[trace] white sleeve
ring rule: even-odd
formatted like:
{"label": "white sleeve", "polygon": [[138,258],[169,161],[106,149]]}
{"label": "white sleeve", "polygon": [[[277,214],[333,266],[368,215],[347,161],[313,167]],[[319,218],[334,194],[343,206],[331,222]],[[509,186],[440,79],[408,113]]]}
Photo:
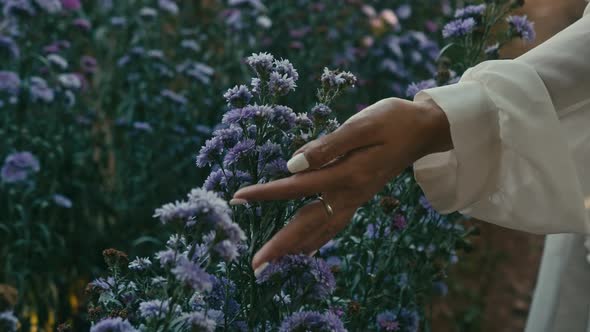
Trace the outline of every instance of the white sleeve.
{"label": "white sleeve", "polygon": [[[429,155],[417,161],[414,166],[415,176],[434,208],[443,213],[458,211],[485,221],[511,228],[541,234],[570,232],[590,234],[590,224],[584,205],[584,190],[580,179],[590,168],[590,155],[584,158],[576,157],[572,142],[579,146],[590,146],[590,38],[590,16],[585,16],[559,34],[515,60],[488,61],[468,70],[457,84],[421,91],[415,100],[431,99],[443,109],[448,118],[454,149],[446,152]],[[574,112],[577,130],[571,131],[572,126],[564,125],[563,118]],[[586,165],[579,165],[578,160],[586,161]]]}

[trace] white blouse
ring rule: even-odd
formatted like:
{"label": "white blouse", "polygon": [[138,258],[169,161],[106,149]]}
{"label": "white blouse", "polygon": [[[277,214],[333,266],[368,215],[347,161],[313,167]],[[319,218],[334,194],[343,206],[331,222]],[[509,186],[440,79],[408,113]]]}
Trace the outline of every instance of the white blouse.
{"label": "white blouse", "polygon": [[[457,84],[425,90],[416,95],[416,100],[431,99],[441,107],[448,117],[454,149],[450,151],[429,155],[417,161],[414,166],[415,176],[434,208],[443,213],[458,211],[473,217],[505,227],[540,234],[565,233],[590,234],[590,22],[590,4],[581,19],[549,40],[516,59],[484,62],[468,70]],[[590,265],[584,263],[583,237],[579,235],[564,234],[548,236],[534,300],[526,331],[590,331]]]}

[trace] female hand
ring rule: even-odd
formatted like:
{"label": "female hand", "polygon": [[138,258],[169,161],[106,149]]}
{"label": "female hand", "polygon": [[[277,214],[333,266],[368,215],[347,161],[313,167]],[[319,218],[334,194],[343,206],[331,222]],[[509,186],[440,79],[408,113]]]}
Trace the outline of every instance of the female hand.
{"label": "female hand", "polygon": [[296,174],[287,178],[243,188],[236,192],[230,204],[234,205],[257,201],[297,199],[321,193],[324,200],[333,210],[333,215],[329,215],[324,203],[318,200],[310,203],[298,210],[293,219],[259,250],[253,258],[252,266],[256,274],[266,267],[267,263],[287,254],[305,253],[312,255],[346,226],[357,209],[383,188],[385,184],[418,159],[430,153],[451,149],[451,141],[448,121],[443,111],[432,102],[413,102],[395,98],[388,98],[375,103],[350,118],[334,132],[308,143],[295,152],[287,164],[289,171]]}

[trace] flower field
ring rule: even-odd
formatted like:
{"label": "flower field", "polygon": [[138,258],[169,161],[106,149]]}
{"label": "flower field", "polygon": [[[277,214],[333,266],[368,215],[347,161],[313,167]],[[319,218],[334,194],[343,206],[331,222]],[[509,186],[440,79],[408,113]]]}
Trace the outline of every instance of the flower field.
{"label": "flower field", "polygon": [[531,21],[511,13],[522,1],[497,0],[464,4],[453,1],[404,1],[210,0],[188,1],[156,0],[102,1],[56,0],[0,0],[0,206],[4,212],[0,218],[0,327],[9,331],[243,331],[430,331],[430,302],[448,291],[446,271],[458,261],[458,252],[470,247],[471,228],[464,226],[462,215],[439,215],[429,204],[408,169],[356,213],[350,226],[313,256],[291,255],[272,263],[258,276],[249,267],[254,253],[291,218],[296,210],[316,197],[295,201],[257,203],[231,207],[226,203],[240,187],[287,177],[286,159],[303,144],[338,128],[345,119],[380,99],[390,97],[412,98],[420,89],[455,83],[466,69],[482,61],[500,58],[503,45],[516,37],[530,42],[535,36]]}

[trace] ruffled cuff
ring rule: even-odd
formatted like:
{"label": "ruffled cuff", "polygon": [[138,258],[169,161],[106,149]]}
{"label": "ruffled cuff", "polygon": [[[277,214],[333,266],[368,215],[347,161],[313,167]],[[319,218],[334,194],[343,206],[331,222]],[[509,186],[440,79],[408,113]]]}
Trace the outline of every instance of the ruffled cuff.
{"label": "ruffled cuff", "polygon": [[431,99],[444,110],[449,121],[452,141],[454,149],[447,152],[432,154],[417,161],[414,166],[416,179],[424,190],[427,197],[435,209],[443,213],[454,212],[474,203],[489,192],[493,190],[499,156],[499,143],[498,114],[486,94],[485,89],[479,82],[469,81],[422,91],[415,98],[416,102]]}

